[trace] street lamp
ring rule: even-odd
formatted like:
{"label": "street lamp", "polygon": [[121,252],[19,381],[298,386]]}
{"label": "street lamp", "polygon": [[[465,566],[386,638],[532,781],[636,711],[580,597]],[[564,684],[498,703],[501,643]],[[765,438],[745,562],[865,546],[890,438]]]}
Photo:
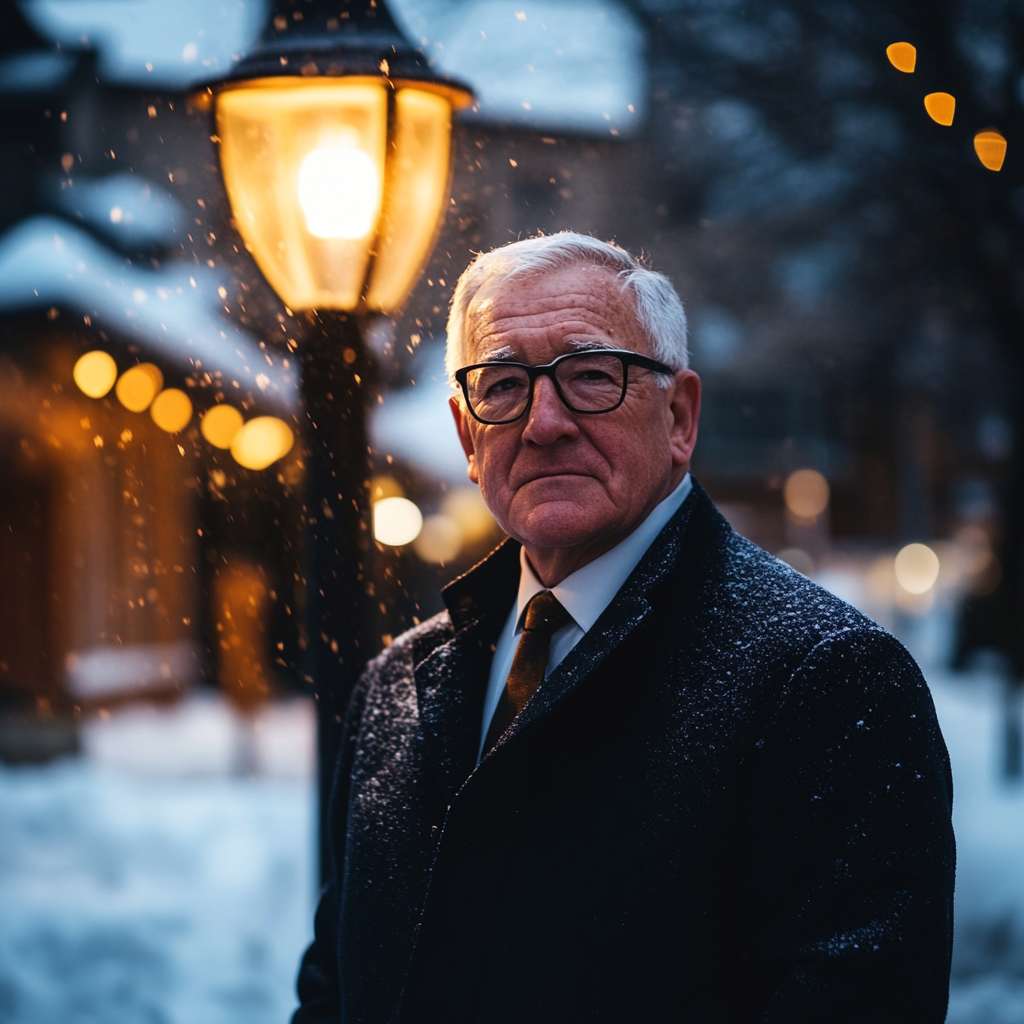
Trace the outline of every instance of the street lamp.
{"label": "street lamp", "polygon": [[290,309],[392,313],[400,307],[409,294],[435,242],[449,194],[452,113],[473,101],[469,88],[434,73],[404,39],[380,0],[347,4],[339,16],[337,2],[277,0],[260,44],[226,78],[209,87],[206,98],[214,105],[223,176],[238,231],[269,283]]}
{"label": "street lamp", "polygon": [[210,83],[193,101],[213,108],[222,170],[235,224],[253,259],[290,312],[305,311],[310,328],[299,341],[306,416],[306,540],[305,563],[307,674],[315,689],[318,716],[321,864],[325,864],[326,804],[338,746],[339,729],[352,685],[371,651],[368,480],[364,386],[369,371],[359,323],[363,315],[396,312],[411,292],[436,240],[449,197],[452,113],[473,101],[469,88],[435,73],[403,37],[381,0],[276,0],[259,44],[225,77]]}

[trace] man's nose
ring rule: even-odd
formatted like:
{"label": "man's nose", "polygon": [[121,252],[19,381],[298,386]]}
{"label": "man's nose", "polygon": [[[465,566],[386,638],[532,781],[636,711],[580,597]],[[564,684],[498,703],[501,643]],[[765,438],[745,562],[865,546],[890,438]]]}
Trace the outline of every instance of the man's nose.
{"label": "man's nose", "polygon": [[552,444],[563,438],[573,439],[579,435],[579,428],[572,414],[559,397],[553,381],[547,375],[537,378],[534,387],[533,401],[522,436],[522,442],[545,446]]}

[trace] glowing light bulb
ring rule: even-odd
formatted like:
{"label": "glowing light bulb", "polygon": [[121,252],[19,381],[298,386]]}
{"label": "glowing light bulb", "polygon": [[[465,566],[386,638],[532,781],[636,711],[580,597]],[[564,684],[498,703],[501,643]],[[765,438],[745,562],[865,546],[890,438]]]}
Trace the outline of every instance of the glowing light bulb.
{"label": "glowing light bulb", "polygon": [[242,427],[244,422],[241,413],[231,405],[221,404],[209,409],[203,416],[200,427],[203,436],[213,446],[223,449],[229,449],[235,437]]}
{"label": "glowing light bulb", "polygon": [[999,171],[1003,164],[1007,149],[1007,141],[1000,133],[990,130],[977,133],[974,138],[974,148],[981,163],[988,169],[994,171]]}
{"label": "glowing light bulb", "polygon": [[374,161],[362,150],[349,146],[340,145],[315,149],[302,161],[298,177],[299,201],[306,218],[307,230],[316,237],[358,239],[368,234],[374,225],[379,210],[381,194],[381,178]]}
{"label": "glowing light bulb", "polygon": [[802,469],[794,472],[787,478],[784,489],[784,498],[788,509],[795,516],[806,519],[813,519],[824,511],[830,501],[830,489],[827,481],[821,473],[811,469]]}
{"label": "glowing light bulb", "polygon": [[408,544],[417,538],[423,526],[423,517],[418,507],[406,498],[398,497],[389,497],[374,503],[373,510],[374,536],[377,541],[388,546],[399,547]]}
{"label": "glowing light bulb", "polygon": [[177,388],[169,388],[160,392],[154,400],[150,409],[151,416],[156,425],[166,432],[174,434],[179,432],[186,427],[191,420],[193,411],[192,403],[186,393]]}
{"label": "glowing light bulb", "polygon": [[133,412],[141,412],[147,409],[163,386],[163,376],[158,367],[150,363],[141,363],[127,370],[117,381],[115,392],[118,399],[124,407]]}
{"label": "glowing light bulb", "polygon": [[73,377],[76,384],[83,393],[92,398],[102,398],[111,390],[117,378],[117,369],[115,361],[109,354],[101,350],[94,350],[85,354],[78,359],[74,366]]}
{"label": "glowing light bulb", "polygon": [[921,543],[912,543],[901,549],[895,557],[894,568],[897,581],[904,590],[911,594],[919,595],[928,592],[934,585],[938,578],[940,567],[939,558],[931,548]]}
{"label": "glowing light bulb", "polygon": [[944,126],[952,126],[955,110],[955,98],[950,94],[942,92],[929,93],[924,99],[924,105],[929,116],[937,123]]}
{"label": "glowing light bulb", "polygon": [[262,470],[288,453],[293,446],[294,436],[288,425],[276,417],[270,416],[260,416],[246,423],[235,435],[230,446],[231,454],[238,463],[248,469]]}
{"label": "glowing light bulb", "polygon": [[915,47],[911,44],[906,42],[898,42],[889,45],[886,50],[888,58],[894,67],[904,73],[913,73],[915,69],[917,52]]}

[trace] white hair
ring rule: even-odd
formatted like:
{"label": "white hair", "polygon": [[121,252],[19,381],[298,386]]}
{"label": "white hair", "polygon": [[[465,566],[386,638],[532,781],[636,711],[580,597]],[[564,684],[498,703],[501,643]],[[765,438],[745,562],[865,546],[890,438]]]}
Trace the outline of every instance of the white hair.
{"label": "white hair", "polygon": [[496,279],[503,280],[552,272],[574,265],[605,267],[617,272],[617,278],[635,295],[637,322],[651,347],[655,358],[676,370],[688,369],[687,322],[682,302],[667,276],[650,269],[617,245],[574,232],[564,231],[556,234],[515,241],[478,256],[461,275],[453,295],[447,326],[446,368],[452,381],[456,370],[468,361],[468,347],[465,329],[467,309],[483,284]]}

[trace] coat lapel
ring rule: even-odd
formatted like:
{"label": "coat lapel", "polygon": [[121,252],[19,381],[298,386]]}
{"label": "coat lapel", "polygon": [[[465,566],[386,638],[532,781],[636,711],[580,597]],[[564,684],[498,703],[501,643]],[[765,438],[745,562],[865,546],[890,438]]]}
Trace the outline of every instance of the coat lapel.
{"label": "coat lapel", "polygon": [[541,717],[548,713],[571,692],[596,673],[609,657],[651,614],[652,608],[648,598],[678,563],[687,526],[698,501],[711,502],[695,480],[692,493],[654,541],[625,583],[594,625],[545,681],[491,752],[495,753]]}
{"label": "coat lapel", "polygon": [[494,645],[515,598],[519,572],[519,546],[507,540],[484,561],[448,586],[443,593],[455,635],[436,648],[414,667],[420,721],[429,753],[449,803],[474,768],[479,747],[484,701]]}

